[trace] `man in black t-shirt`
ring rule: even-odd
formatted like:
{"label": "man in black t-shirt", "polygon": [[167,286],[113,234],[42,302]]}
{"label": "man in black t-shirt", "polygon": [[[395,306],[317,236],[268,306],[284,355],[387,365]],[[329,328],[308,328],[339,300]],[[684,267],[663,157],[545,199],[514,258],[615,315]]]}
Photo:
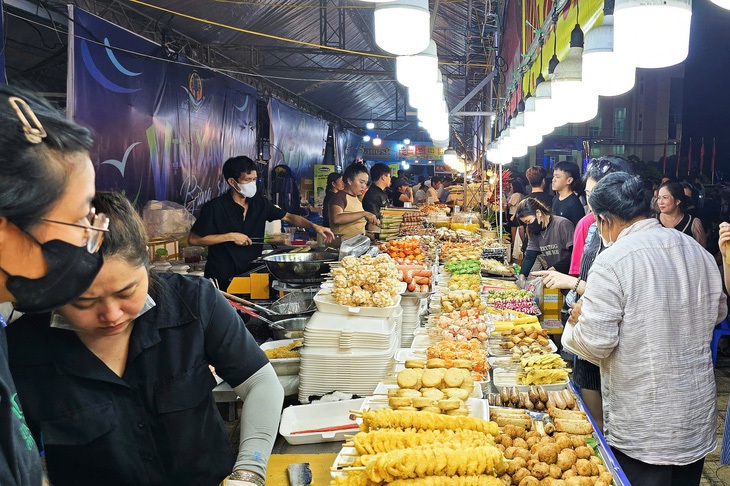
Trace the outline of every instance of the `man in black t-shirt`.
{"label": "man in black t-shirt", "polygon": [[222,170],[224,179],[230,188],[227,192],[208,202],[201,208],[200,215],[191,229],[188,241],[189,245],[198,245],[209,246],[207,263],[205,269],[205,278],[216,278],[221,289],[226,289],[234,276],[244,273],[251,268],[251,262],[262,254],[262,244],[252,244],[251,238],[264,239],[265,222],[279,219],[285,221],[293,226],[313,229],[324,238],[325,242],[334,241],[334,236],[330,229],[314,224],[300,216],[289,213],[274,204],[257,191],[257,167],[253,160],[245,156],[229,158],[224,164]]}
{"label": "man in black t-shirt", "polygon": [[[362,199],[362,205],[364,210],[373,214],[379,219],[382,219],[381,210],[388,205],[389,199],[386,190],[391,184],[391,169],[386,164],[378,163],[373,165],[370,171],[371,184]],[[374,229],[373,225],[368,225],[368,230]]]}
{"label": "man in black t-shirt", "polygon": [[555,193],[551,206],[553,214],[568,219],[576,226],[579,220],[585,216],[585,211],[579,197],[576,194],[580,184],[580,175],[578,165],[572,162],[562,161],[555,165],[553,171],[552,188]]}

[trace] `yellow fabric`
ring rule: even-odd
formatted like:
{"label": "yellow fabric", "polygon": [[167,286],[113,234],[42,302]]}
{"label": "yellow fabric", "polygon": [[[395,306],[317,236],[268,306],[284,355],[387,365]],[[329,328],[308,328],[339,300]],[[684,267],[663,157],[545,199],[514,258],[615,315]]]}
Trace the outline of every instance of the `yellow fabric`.
{"label": "yellow fabric", "polygon": [[333,464],[337,454],[335,453],[328,453],[324,454],[272,454],[268,462],[266,482],[266,486],[289,486],[287,470],[288,465],[294,463],[309,463],[313,478],[312,485],[329,485],[331,480],[330,469]]}

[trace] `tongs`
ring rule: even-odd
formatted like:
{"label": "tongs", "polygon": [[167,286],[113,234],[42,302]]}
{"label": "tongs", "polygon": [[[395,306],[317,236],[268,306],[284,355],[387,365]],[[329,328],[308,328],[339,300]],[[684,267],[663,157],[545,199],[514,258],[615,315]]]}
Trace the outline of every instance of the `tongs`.
{"label": "tongs", "polygon": [[260,311],[265,312],[268,314],[277,316],[282,314],[267,308],[258,305],[252,302],[247,300],[228,293],[224,291],[220,290],[221,294],[231,301],[250,306]]}

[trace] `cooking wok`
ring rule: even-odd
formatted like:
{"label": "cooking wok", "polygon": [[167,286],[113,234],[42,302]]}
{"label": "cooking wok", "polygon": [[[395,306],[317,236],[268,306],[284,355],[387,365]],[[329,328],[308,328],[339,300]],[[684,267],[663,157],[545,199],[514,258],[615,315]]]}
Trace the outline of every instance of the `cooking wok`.
{"label": "cooking wok", "polygon": [[324,280],[324,274],[330,272],[329,262],[334,262],[338,260],[338,253],[332,252],[323,252],[294,253],[288,253],[264,256],[261,260],[265,263],[270,273],[278,280],[282,282],[295,283],[317,283]]}

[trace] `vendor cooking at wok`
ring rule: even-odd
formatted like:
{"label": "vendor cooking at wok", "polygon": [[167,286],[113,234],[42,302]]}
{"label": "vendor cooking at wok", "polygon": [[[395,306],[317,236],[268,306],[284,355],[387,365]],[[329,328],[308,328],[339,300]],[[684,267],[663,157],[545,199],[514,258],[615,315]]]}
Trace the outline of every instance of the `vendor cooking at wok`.
{"label": "vendor cooking at wok", "polygon": [[322,236],[325,242],[334,241],[334,235],[329,229],[312,223],[304,218],[287,212],[275,205],[262,194],[257,193],[257,167],[255,162],[247,156],[239,156],[228,159],[224,164],[222,170],[223,178],[230,187],[228,192],[206,203],[201,209],[200,215],[191,229],[188,241],[189,245],[203,245],[209,247],[205,273],[205,278],[215,278],[222,289],[227,288],[233,277],[244,273],[252,267],[251,262],[262,255],[262,244],[252,244],[252,238],[263,240],[266,221],[282,220],[294,226],[312,229]]}

